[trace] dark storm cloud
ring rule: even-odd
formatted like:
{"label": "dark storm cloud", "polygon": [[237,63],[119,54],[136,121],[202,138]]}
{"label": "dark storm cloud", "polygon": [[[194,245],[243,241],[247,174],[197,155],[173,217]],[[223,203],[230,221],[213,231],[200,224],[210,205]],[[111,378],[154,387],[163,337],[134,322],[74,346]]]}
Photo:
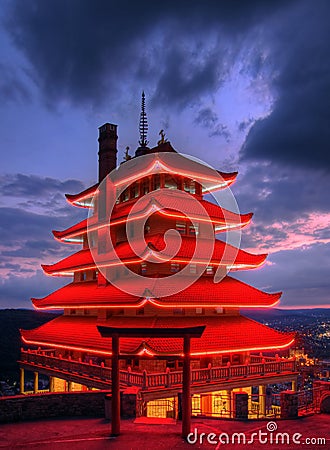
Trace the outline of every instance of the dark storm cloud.
{"label": "dark storm cloud", "polygon": [[[293,2],[289,1],[266,2],[258,0],[252,2],[211,0],[205,1],[169,1],[160,3],[149,0],[145,2],[100,0],[96,2],[91,0],[58,0],[52,3],[36,0],[32,3],[17,1],[11,3],[6,26],[16,45],[30,61],[35,79],[41,88],[48,102],[55,103],[63,99],[78,103],[90,103],[95,104],[116,98],[119,88],[127,87],[127,82],[132,81],[142,84],[152,81],[155,87],[154,102],[161,104],[171,102],[183,106],[188,102],[195,101],[200,94],[217,86],[221,81],[225,67],[222,56],[228,49],[225,38],[234,38],[237,48],[243,34],[257,24]],[[221,36],[224,48],[210,50],[205,42],[212,31]],[[191,48],[187,41],[196,43]]]}
{"label": "dark storm cloud", "polygon": [[201,125],[206,128],[210,130],[209,135],[210,137],[215,136],[220,136],[224,137],[229,142],[230,134],[227,127],[223,124],[219,122],[218,116],[211,108],[207,107],[199,110],[194,122]]}
{"label": "dark storm cloud", "polygon": [[236,273],[235,277],[252,284],[260,289],[264,289],[269,292],[283,291],[281,306],[287,306],[296,304],[310,306],[314,304],[329,304],[329,294],[330,284],[328,274],[328,270],[330,263],[330,244],[315,244],[306,248],[293,250],[289,252],[283,251],[269,255],[268,260],[273,263],[269,266],[264,266],[261,271],[248,271]]}
{"label": "dark storm cloud", "polygon": [[330,178],[320,170],[312,172],[306,169],[283,167],[279,164],[250,164],[248,169],[244,175],[238,178],[237,184],[232,187],[241,210],[242,212],[250,211],[254,212],[253,221],[266,225],[278,221],[286,221],[291,222],[304,217],[310,213],[316,212],[325,213],[329,212],[329,204]]}
{"label": "dark storm cloud", "polygon": [[307,168],[320,168],[326,170],[330,170],[330,101],[330,29],[329,25],[330,15],[329,2],[320,1],[315,4],[311,2],[302,2],[303,8],[297,9],[295,15],[289,14],[287,18],[283,17],[281,25],[274,28],[273,63],[278,69],[278,75],[275,79],[274,87],[277,97],[273,110],[268,117],[256,122],[249,133],[241,154],[242,160],[254,159],[259,160],[277,161],[295,166],[303,166]]}
{"label": "dark storm cloud", "polygon": [[42,196],[46,196],[53,192],[64,193],[78,192],[83,190],[83,184],[77,180],[67,180],[63,181],[47,177],[42,177],[34,175],[14,174],[0,176],[0,188],[3,195],[11,197],[34,197],[38,199]]}
{"label": "dark storm cloud", "polygon": [[[86,212],[78,208],[71,208],[65,200],[63,192],[79,192],[83,187],[81,183],[75,180],[61,180],[30,175],[13,174],[0,177],[0,185],[3,196],[2,201],[13,206],[4,206],[0,208],[1,260],[0,269],[8,274],[13,273],[17,276],[25,276],[30,272],[34,272],[39,268],[41,263],[52,263],[68,255],[72,250],[72,246],[65,246],[54,240],[51,229],[64,229],[81,220],[86,216]],[[16,203],[17,198],[21,200],[26,197],[28,201]]]}

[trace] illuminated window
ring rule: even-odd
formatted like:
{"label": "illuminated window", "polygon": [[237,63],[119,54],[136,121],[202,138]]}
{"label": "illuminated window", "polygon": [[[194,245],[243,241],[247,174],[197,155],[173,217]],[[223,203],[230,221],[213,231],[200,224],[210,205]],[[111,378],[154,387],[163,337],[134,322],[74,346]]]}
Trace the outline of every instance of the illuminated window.
{"label": "illuminated window", "polygon": [[131,198],[137,198],[139,194],[139,187],[137,182],[133,184],[131,188]]}
{"label": "illuminated window", "polygon": [[177,221],[176,224],[176,230],[181,234],[185,234],[186,232],[186,223],[182,221]]}
{"label": "illuminated window", "polygon": [[174,308],[173,310],[173,314],[176,315],[183,315],[184,313],[184,309],[182,308]]}
{"label": "illuminated window", "polygon": [[197,236],[199,232],[199,224],[197,223],[195,224],[190,224],[189,227],[189,235],[195,235]]}
{"label": "illuminated window", "polygon": [[155,190],[159,190],[161,186],[160,181],[160,176],[161,175],[158,174],[154,175],[153,182],[153,189]]}
{"label": "illuminated window", "polygon": [[171,263],[171,272],[175,272],[174,273],[179,271],[180,269],[180,265],[177,263]]}
{"label": "illuminated window", "polygon": [[168,174],[165,175],[165,180],[164,187],[170,189],[177,189],[177,182],[175,178]]}
{"label": "illuminated window", "polygon": [[141,265],[141,274],[146,274],[147,272],[147,264],[144,262],[142,262]]}
{"label": "illuminated window", "polygon": [[129,188],[125,189],[121,195],[122,202],[125,202],[129,200],[129,189],[127,189]]}
{"label": "illuminated window", "polygon": [[192,194],[195,194],[196,192],[196,186],[194,181],[190,180],[185,180],[184,183],[184,191],[188,192]]}
{"label": "illuminated window", "polygon": [[223,308],[221,307],[217,307],[215,310],[216,313],[219,314],[223,314]]}
{"label": "illuminated window", "polygon": [[204,309],[202,308],[196,308],[196,314],[204,314]]}
{"label": "illuminated window", "polygon": [[206,271],[205,270],[206,275],[213,275],[214,271],[213,267],[211,266],[207,266]]}
{"label": "illuminated window", "polygon": [[144,179],[142,182],[142,195],[144,195],[148,193],[149,193],[149,181],[148,179]]}

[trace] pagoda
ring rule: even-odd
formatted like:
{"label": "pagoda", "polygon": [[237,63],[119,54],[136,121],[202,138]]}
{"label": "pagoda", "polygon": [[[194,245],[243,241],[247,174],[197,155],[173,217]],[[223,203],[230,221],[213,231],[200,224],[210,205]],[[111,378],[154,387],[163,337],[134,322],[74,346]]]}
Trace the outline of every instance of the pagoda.
{"label": "pagoda", "polygon": [[[54,264],[41,266],[47,275],[73,278],[68,284],[43,298],[31,300],[37,310],[64,310],[63,314],[36,329],[20,331],[24,347],[20,361],[22,390],[24,390],[24,369],[35,373],[35,392],[38,392],[38,373],[50,376],[50,391],[64,391],[111,388],[111,369],[113,352],[111,336],[100,332],[107,329],[122,330],[119,352],[120,387],[135,386],[140,389],[144,406],[142,414],[149,416],[176,417],[180,414],[179,400],[182,384],[182,368],[184,364],[183,337],[166,336],[166,330],[201,330],[200,336],[191,335],[189,356],[192,414],[234,418],[233,395],[243,389],[249,396],[249,417],[264,417],[274,405],[267,406],[266,390],[269,384],[291,382],[294,390],[297,375],[293,359],[284,358],[284,352],[293,342],[293,336],[270,328],[240,314],[240,308],[271,308],[279,302],[282,293],[265,293],[227,274],[239,270],[251,270],[264,264],[267,255],[248,253],[220,239],[230,230],[243,228],[250,223],[253,215],[229,211],[204,197],[211,192],[228,189],[238,174],[217,172],[215,177],[198,161],[189,161],[179,155],[161,131],[161,137],[156,147],[148,148],[144,95],[141,114],[139,146],[132,158],[126,151],[125,161],[117,167],[117,125],[107,123],[99,128],[99,182],[78,194],[65,195],[72,206],[88,209],[89,217],[63,231],[53,231],[55,239],[64,244],[83,246],[80,250]],[[130,330],[145,330],[146,336],[139,336]],[[196,255],[197,245],[207,250]],[[253,394],[256,390],[260,401],[253,401]],[[220,273],[222,279],[216,283],[215,275]],[[152,330],[165,330],[157,336]],[[176,278],[183,270],[185,275]]]}

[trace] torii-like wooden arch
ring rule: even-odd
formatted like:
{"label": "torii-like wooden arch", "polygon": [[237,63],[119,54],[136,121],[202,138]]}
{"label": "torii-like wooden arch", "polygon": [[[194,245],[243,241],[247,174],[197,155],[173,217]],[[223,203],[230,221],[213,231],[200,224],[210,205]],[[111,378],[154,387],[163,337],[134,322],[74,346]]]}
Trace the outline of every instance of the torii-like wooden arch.
{"label": "torii-like wooden arch", "polygon": [[173,328],[132,328],[101,326],[97,326],[98,330],[102,337],[112,338],[112,415],[111,432],[112,436],[118,436],[120,433],[120,380],[119,376],[120,338],[145,338],[149,337],[176,338],[183,338],[183,367],[182,390],[182,435],[185,439],[190,432],[191,426],[191,399],[190,388],[191,378],[190,355],[190,338],[200,338],[205,330],[205,326]]}

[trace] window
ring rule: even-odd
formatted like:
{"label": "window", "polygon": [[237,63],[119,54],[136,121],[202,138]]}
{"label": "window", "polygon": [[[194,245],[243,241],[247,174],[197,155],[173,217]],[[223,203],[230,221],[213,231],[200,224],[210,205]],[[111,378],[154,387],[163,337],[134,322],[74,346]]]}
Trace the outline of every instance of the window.
{"label": "window", "polygon": [[75,315],[76,314],[76,310],[75,309],[71,309],[70,312],[71,315]]}
{"label": "window", "polygon": [[97,239],[97,232],[93,231],[94,232],[89,232],[88,235],[88,239],[89,247],[92,248],[96,247]]}
{"label": "window", "polygon": [[173,314],[176,315],[183,315],[184,313],[184,309],[182,308],[174,308],[173,310]]}
{"label": "window", "polygon": [[176,224],[176,230],[181,234],[185,234],[186,232],[186,223],[182,221],[177,221]]}
{"label": "window", "polygon": [[202,308],[196,308],[196,314],[204,314],[204,309]]}
{"label": "window", "polygon": [[121,198],[122,202],[125,202],[129,200],[129,190],[130,189],[126,188],[121,195]]}
{"label": "window", "polygon": [[141,274],[146,274],[147,272],[147,264],[144,262],[142,262],[141,265]]}
{"label": "window", "polygon": [[170,189],[177,189],[177,182],[175,178],[170,175],[166,174],[165,177],[165,182],[164,187]]}
{"label": "window", "polygon": [[191,274],[196,274],[197,272],[197,265],[195,264],[189,264],[189,270]]}
{"label": "window", "polygon": [[196,186],[194,181],[190,180],[185,180],[184,183],[184,191],[188,192],[192,194],[195,194],[196,192]]}
{"label": "window", "polygon": [[136,182],[132,185],[131,190],[131,198],[137,198],[139,194],[139,187],[137,182]]}
{"label": "window", "polygon": [[84,315],[90,315],[91,311],[88,309],[84,309]]}
{"label": "window", "polygon": [[199,232],[199,224],[197,223],[195,224],[190,224],[189,227],[189,235],[195,235],[197,236]]}
{"label": "window", "polygon": [[97,271],[93,271],[93,275],[92,276],[93,280],[97,280],[98,276],[98,271],[96,270]]}
{"label": "window", "polygon": [[211,266],[207,266],[205,273],[206,271],[206,275],[213,275],[214,271],[213,267]]}
{"label": "window", "polygon": [[140,308],[136,310],[136,315],[144,315],[144,308]]}
{"label": "window", "polygon": [[156,174],[155,176],[154,174],[153,183],[153,189],[155,190],[159,190],[161,186],[160,181],[160,174]]}
{"label": "window", "polygon": [[180,265],[177,263],[171,263],[171,272],[173,272],[174,273],[179,271],[180,269]]}
{"label": "window", "polygon": [[142,182],[142,195],[144,195],[148,193],[149,193],[149,179],[145,178]]}
{"label": "window", "polygon": [[216,313],[219,314],[223,314],[223,308],[221,307],[217,307],[215,310]]}

